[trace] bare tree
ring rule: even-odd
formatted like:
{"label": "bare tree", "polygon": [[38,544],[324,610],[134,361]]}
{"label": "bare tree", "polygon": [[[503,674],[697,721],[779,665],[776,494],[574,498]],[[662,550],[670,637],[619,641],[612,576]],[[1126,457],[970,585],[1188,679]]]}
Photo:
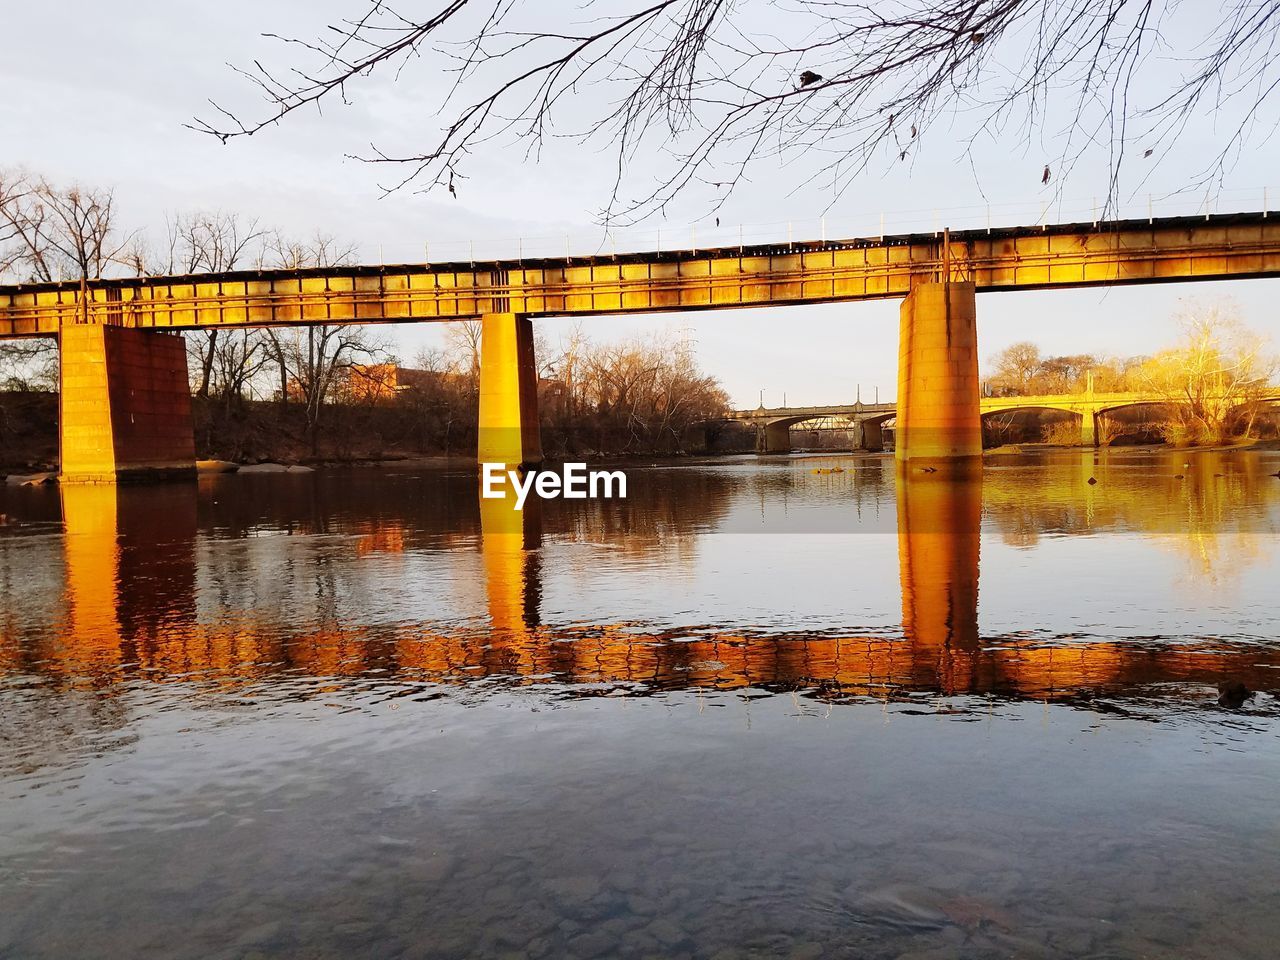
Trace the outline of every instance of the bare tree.
{"label": "bare tree", "polygon": [[564,406],[560,427],[573,429],[585,426],[593,431],[597,449],[678,451],[682,449],[684,434],[690,426],[719,417],[728,406],[728,398],[717,381],[699,370],[688,341],[674,339],[669,333],[597,346],[579,338],[574,345],[575,364],[573,402]]}
{"label": "bare tree", "polygon": [[270,360],[267,337],[261,330],[241,330],[230,334],[219,343],[216,351],[213,379],[213,391],[228,407],[243,401],[246,391]]}
{"label": "bare tree", "polygon": [[[1280,37],[1280,5],[1273,0],[1226,0],[1214,7],[1163,0],[794,0],[781,10],[772,0],[598,0],[581,5],[574,0],[436,0],[423,11],[405,11],[383,0],[352,0],[352,17],[330,24],[317,40],[271,34],[297,56],[288,66],[241,69],[268,102],[261,114],[247,113],[211,101],[215,114],[190,125],[225,141],[259,132],[302,109],[351,96],[366,76],[386,71],[402,81],[418,68],[426,79],[415,84],[436,99],[442,121],[421,148],[396,153],[374,147],[362,160],[401,166],[392,188],[410,181],[455,192],[468,156],[496,137],[515,139],[535,152],[558,127],[570,100],[588,119],[570,135],[594,136],[615,152],[618,176],[604,219],[634,219],[653,212],[694,181],[712,186],[720,203],[752,160],[813,155],[837,192],[875,159],[909,161],[935,126],[958,129],[963,142],[1010,131],[1044,154],[1028,168],[1028,183],[1057,183],[1090,148],[1102,149],[1116,200],[1122,168],[1131,155],[1158,162],[1191,119],[1216,116],[1220,132],[1200,180],[1217,178],[1248,141],[1269,134],[1280,67],[1272,53]],[[629,161],[647,146],[670,162],[653,185],[626,197],[619,191]],[[1164,76],[1160,83],[1144,82],[1153,71]]]}
{"label": "bare tree", "polygon": [[[276,231],[266,235],[258,263],[260,267],[291,269],[342,265],[355,262],[355,246],[341,244],[330,235],[318,233],[309,241],[290,238]],[[288,406],[290,391],[290,375],[289,354],[298,352],[289,344],[299,336],[299,331],[285,328],[269,329],[265,330],[267,352],[276,366],[279,378],[278,399],[282,406]]]}
{"label": "bare tree", "polygon": [[341,242],[331,235],[318,232],[308,239],[293,238],[276,231],[262,233],[264,242],[258,265],[264,267],[295,270],[316,267],[320,268],[349,265],[355,263],[357,251],[354,245]]}
{"label": "bare tree", "polygon": [[[247,220],[234,213],[207,211],[178,214],[170,220],[167,231],[167,249],[162,253],[150,252],[140,237],[125,256],[130,266],[140,275],[160,275],[212,273],[232,270],[244,265],[252,254],[261,255],[256,246],[265,236],[256,219]],[[197,373],[192,385],[196,397],[207,398],[213,393],[226,397],[239,397],[244,386],[256,371],[256,360],[261,353],[263,335],[257,331],[227,331],[211,328],[187,333],[188,350]],[[215,374],[229,378],[215,383]]]}
{"label": "bare tree", "polygon": [[[1141,369],[1148,388],[1168,401],[1170,414],[1161,426],[1167,440],[1177,443],[1217,443],[1228,439],[1234,427],[1246,436],[1251,432],[1259,400],[1277,372],[1277,357],[1268,351],[1266,338],[1244,327],[1231,304],[1206,305],[1190,304],[1182,317],[1184,340],[1178,347],[1153,356]],[[1243,414],[1243,423],[1234,422]]]}
{"label": "bare tree", "polygon": [[457,381],[467,403],[478,405],[479,399],[482,338],[483,323],[477,319],[445,324],[444,339],[445,343],[444,351],[454,370]]}
{"label": "bare tree", "polygon": [[352,325],[320,325],[308,327],[305,331],[289,331],[293,335],[279,338],[277,342],[289,377],[287,387],[303,405],[312,455],[318,451],[318,430],[324,406],[349,379],[360,376],[362,367],[380,365],[390,359],[382,343],[370,337],[365,328]]}
{"label": "bare tree", "polygon": [[[318,428],[325,405],[334,399],[335,392],[349,377],[358,376],[361,368],[386,362],[389,356],[386,344],[362,326],[341,324],[318,324],[300,328],[267,328],[264,350],[278,369],[280,380],[280,400],[283,406],[294,398],[303,404],[312,455],[318,450]],[[264,253],[269,266],[290,269],[337,266],[354,262],[355,248],[341,243],[331,236],[319,234],[307,241],[299,241],[276,233],[269,236]]]}
{"label": "bare tree", "polygon": [[82,319],[87,320],[87,282],[100,278],[130,244],[131,236],[120,238],[114,224],[113,193],[108,190],[92,190],[76,185],[61,188],[42,178],[20,173],[0,177],[0,241],[6,244],[0,251],[0,276],[7,275],[28,281],[76,280],[80,282]]}
{"label": "bare tree", "polygon": [[32,338],[0,342],[0,389],[8,391],[33,392],[51,392],[58,390],[58,351],[56,339],[48,338]]}
{"label": "bare tree", "polygon": [[1041,355],[1039,347],[1032,342],[1022,341],[1010,345],[991,358],[989,362],[992,370],[989,380],[991,386],[998,394],[1025,395],[1033,392],[1031,386],[1041,364]]}

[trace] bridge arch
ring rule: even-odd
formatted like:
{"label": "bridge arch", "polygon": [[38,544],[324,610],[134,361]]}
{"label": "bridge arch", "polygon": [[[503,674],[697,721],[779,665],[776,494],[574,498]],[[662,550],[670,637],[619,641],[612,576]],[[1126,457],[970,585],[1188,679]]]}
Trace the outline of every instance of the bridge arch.
{"label": "bridge arch", "polygon": [[[1028,397],[1026,403],[1011,404],[997,409],[982,411],[980,417],[984,430],[984,436],[988,435],[990,422],[999,416],[1035,411],[1045,411],[1066,414],[1066,418],[1059,418],[1058,422],[1069,423],[1073,417],[1078,424],[1078,432],[1079,444],[1083,446],[1096,446],[1098,441],[1098,414],[1082,404],[1067,402],[1035,402],[1035,398]],[[1067,437],[1050,441],[1058,443],[1068,443]]]}
{"label": "bridge arch", "polygon": [[768,454],[782,454],[791,452],[790,432],[792,427],[808,422],[827,418],[832,415],[811,413],[801,416],[783,417],[763,422],[757,431],[757,453]]}

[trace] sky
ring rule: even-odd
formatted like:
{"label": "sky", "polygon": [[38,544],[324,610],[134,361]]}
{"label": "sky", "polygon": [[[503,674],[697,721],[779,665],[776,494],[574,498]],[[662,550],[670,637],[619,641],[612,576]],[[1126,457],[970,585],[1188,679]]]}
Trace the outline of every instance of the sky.
{"label": "sky", "polygon": [[[122,224],[162,236],[167,218],[182,211],[232,210],[293,235],[331,234],[355,245],[363,262],[415,262],[427,258],[553,253],[703,244],[851,236],[956,227],[998,225],[1084,219],[1108,186],[1105,162],[1081,163],[1065,183],[1039,183],[1050,150],[1013,133],[978,144],[971,163],[948,130],[933,130],[913,163],[876,165],[841,194],[794,163],[762,160],[714,217],[702,197],[687,197],[656,218],[609,238],[595,219],[611,184],[612,159],[600,146],[554,141],[535,163],[517,143],[493,142],[476,157],[457,193],[383,192],[389,172],[349,158],[374,143],[396,149],[421,145],[431,129],[424,93],[448,80],[435,71],[407,69],[398,80],[376,75],[351,87],[347,99],[226,145],[182,126],[209,113],[208,99],[251,109],[256,100],[228,64],[290,63],[289,53],[263,33],[315,37],[331,19],[364,11],[367,0],[228,0],[208,4],[131,0],[126,4],[67,0],[54,4],[6,4],[2,28],[9,39],[0,62],[0,168],[24,167],[54,180],[113,188]],[[721,380],[735,406],[815,405],[893,397],[896,379],[898,303],[876,301],[812,306],[588,319],[583,327],[593,338],[610,339],[668,331],[693,340],[702,366]],[[1019,339],[1037,342],[1045,354],[1086,353],[1123,357],[1151,353],[1176,341],[1178,311],[1230,297],[1244,322],[1280,345],[1280,280],[1251,280],[1104,289],[980,294],[978,302],[980,350],[987,358]],[[1274,148],[1264,142],[1244,152],[1211,194],[1179,192],[1203,165],[1221,134],[1211,117],[1184,129],[1176,147],[1124,201],[1136,212],[1177,213],[1260,209],[1269,176],[1269,198],[1280,197]],[[402,362],[443,338],[438,324],[389,327]],[[641,153],[629,171],[636,183],[652,177],[661,158]],[[547,317],[536,322],[553,345],[573,322]],[[435,0],[404,0],[404,10],[434,9]]]}

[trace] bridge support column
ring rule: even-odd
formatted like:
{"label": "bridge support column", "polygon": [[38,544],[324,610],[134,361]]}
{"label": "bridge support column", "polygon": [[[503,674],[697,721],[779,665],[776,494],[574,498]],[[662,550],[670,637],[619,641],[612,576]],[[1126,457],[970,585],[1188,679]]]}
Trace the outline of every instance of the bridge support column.
{"label": "bridge support column", "polygon": [[1098,445],[1097,414],[1091,411],[1086,411],[1081,414],[1081,446],[1088,447],[1095,447]]}
{"label": "bridge support column", "polygon": [[478,458],[481,463],[500,463],[509,467],[534,466],[542,462],[537,395],[537,371],[534,353],[532,322],[526,316],[507,313],[485,315],[482,320],[482,329],[478,434]]}
{"label": "bridge support column", "polygon": [[900,314],[900,346],[897,409],[896,458],[901,466],[945,468],[948,473],[980,469],[982,453],[977,350],[975,285],[969,282],[918,284],[903,302]]}
{"label": "bridge support column", "polygon": [[767,423],[757,429],[757,454],[786,454],[791,452],[790,435],[790,423]]}
{"label": "bridge support column", "polygon": [[185,342],[181,335],[96,324],[67,324],[60,332],[60,477],[63,482],[97,482],[196,474],[195,449]]}
{"label": "bridge support column", "polygon": [[864,421],[856,421],[857,426],[856,443],[855,448],[873,452],[879,452],[883,450],[883,433],[881,421]]}

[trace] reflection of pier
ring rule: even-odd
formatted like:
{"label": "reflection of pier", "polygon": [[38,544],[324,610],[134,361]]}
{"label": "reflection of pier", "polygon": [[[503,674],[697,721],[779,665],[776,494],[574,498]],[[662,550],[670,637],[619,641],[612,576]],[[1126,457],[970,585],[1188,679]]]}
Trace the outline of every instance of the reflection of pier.
{"label": "reflection of pier", "polygon": [[178,486],[137,487],[102,485],[65,485],[60,488],[65,534],[65,644],[94,652],[94,658],[113,665],[122,652],[140,654],[145,649],[165,650],[172,631],[190,627],[195,621],[195,573],[196,491]]}
{"label": "reflection of pier", "polygon": [[[569,694],[591,694],[623,685],[632,692],[695,688],[720,690],[787,689],[833,700],[921,692],[1071,699],[1088,690],[1123,691],[1158,682],[1212,684],[1227,673],[1260,690],[1274,685],[1276,655],[1219,643],[1049,642],[1024,638],[978,637],[979,526],[984,500],[982,481],[952,483],[921,477],[899,479],[897,532],[902,598],[902,635],[744,631],[731,625],[658,630],[628,623],[547,624],[542,608],[542,518],[535,512],[516,513],[501,501],[481,502],[479,539],[485,623],[427,629],[400,621],[383,625],[308,620],[304,626],[244,607],[204,622],[197,612],[196,491],[190,488],[68,487],[63,491],[66,612],[61,637],[40,639],[26,657],[0,668],[10,674],[28,670],[102,686],[128,678],[158,682],[235,684],[285,678],[375,675],[404,682],[467,684],[482,676],[513,685],[553,685]],[[411,537],[384,516],[376,532],[356,539],[356,553],[402,550]],[[1216,479],[1204,487],[1219,497],[1233,485]],[[989,508],[1000,503],[1001,492],[987,490]]]}

